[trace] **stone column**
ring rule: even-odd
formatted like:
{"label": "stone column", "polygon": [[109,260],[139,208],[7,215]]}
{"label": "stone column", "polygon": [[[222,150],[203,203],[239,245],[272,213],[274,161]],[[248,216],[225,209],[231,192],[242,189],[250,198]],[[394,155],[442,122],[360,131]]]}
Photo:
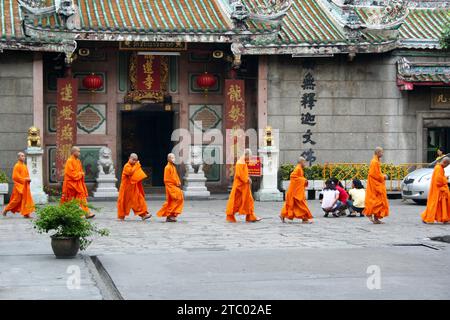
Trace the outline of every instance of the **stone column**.
{"label": "stone column", "polygon": [[255,194],[255,199],[258,201],[283,201],[283,195],[278,189],[278,174],[279,154],[279,150],[272,146],[266,146],[259,149],[259,155],[262,161],[262,179],[260,188]]}
{"label": "stone column", "polygon": [[44,192],[43,185],[43,162],[42,158],[44,153],[41,147],[30,147],[26,149],[27,161],[27,165],[30,176],[31,182],[30,187],[32,196],[35,204],[48,204],[48,195]]}

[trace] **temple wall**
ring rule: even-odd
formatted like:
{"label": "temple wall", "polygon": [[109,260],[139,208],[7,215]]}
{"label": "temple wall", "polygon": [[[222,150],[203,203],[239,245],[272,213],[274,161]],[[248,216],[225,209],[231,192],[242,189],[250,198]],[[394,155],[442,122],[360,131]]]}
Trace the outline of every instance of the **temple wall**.
{"label": "temple wall", "polygon": [[[346,56],[308,60],[286,56],[273,56],[269,58],[268,123],[280,130],[281,162],[294,162],[303,151],[311,148],[317,158],[317,163],[332,162],[367,162],[372,156],[374,147],[381,146],[385,148],[385,161],[395,163],[410,163],[423,161],[417,149],[422,135],[418,136],[417,121],[417,112],[430,110],[431,98],[429,88],[418,88],[410,92],[400,91],[396,84],[396,62],[400,56],[393,54],[380,54],[376,55],[357,55],[353,61],[348,61]],[[301,105],[303,94],[312,92],[316,94],[316,101],[311,110]],[[309,71],[313,77],[316,85],[314,90],[303,90],[302,86],[305,76]],[[315,125],[302,124],[301,115],[307,112],[315,116]],[[309,128],[312,133],[311,139],[317,144],[303,143],[303,135]],[[311,70],[307,70],[311,66],[304,61],[314,61],[315,67]]]}
{"label": "temple wall", "polygon": [[26,149],[27,129],[33,125],[33,53],[17,52],[6,52],[0,53],[0,170],[5,170],[9,177],[13,167],[17,160],[17,153]]}

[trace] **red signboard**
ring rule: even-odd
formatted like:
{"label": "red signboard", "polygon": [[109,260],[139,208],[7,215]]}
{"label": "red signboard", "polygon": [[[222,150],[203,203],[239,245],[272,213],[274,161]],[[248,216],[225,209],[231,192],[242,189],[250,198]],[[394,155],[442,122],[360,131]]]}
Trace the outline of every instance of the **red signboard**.
{"label": "red signboard", "polygon": [[161,90],[161,81],[160,77],[161,71],[161,56],[147,55],[139,55],[137,58],[137,89],[145,91],[157,91]]}
{"label": "red signboard", "polygon": [[169,60],[167,56],[151,55],[141,55],[133,54],[130,58],[130,68],[129,73],[131,85],[128,93],[125,99],[129,102],[139,102],[142,100],[152,100],[158,102],[162,102],[167,93],[169,72]]}
{"label": "red signboard", "polygon": [[245,146],[245,138],[244,134],[245,130],[245,80],[233,80],[227,79],[225,82],[225,92],[226,96],[225,109],[225,128],[227,129],[226,144],[227,173],[227,177],[230,177],[234,175],[234,164],[242,153]]}
{"label": "red signboard", "polygon": [[260,176],[262,175],[262,171],[261,158],[256,156],[252,156],[249,160],[248,165],[248,172],[250,176]]}
{"label": "red signboard", "polygon": [[64,167],[66,161],[70,156],[71,148],[76,144],[77,126],[77,106],[78,84],[78,80],[71,78],[59,78],[57,81],[57,121],[56,144],[57,151],[56,158],[57,179],[62,179]]}

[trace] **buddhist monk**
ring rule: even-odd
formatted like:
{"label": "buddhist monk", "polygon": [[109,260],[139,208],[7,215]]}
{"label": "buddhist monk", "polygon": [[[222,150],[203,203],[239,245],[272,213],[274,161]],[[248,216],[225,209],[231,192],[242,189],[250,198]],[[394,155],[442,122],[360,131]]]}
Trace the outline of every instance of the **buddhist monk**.
{"label": "buddhist monk", "polygon": [[129,158],[123,169],[118,201],[117,203],[118,211],[118,219],[123,220],[129,215],[131,208],[136,216],[140,216],[142,220],[146,220],[152,217],[148,212],[147,205],[145,199],[145,195],[142,182],[147,176],[142,169],[137,154],[132,153]]}
{"label": "buddhist monk", "polygon": [[440,163],[436,164],[432,177],[430,191],[428,197],[427,206],[426,210],[422,214],[422,219],[424,223],[431,224],[437,222],[447,224],[450,220],[450,197],[448,183],[448,179],[445,175],[444,169],[450,164],[450,157],[444,157]]}
{"label": "buddhist monk", "polygon": [[176,169],[175,164],[175,156],[173,153],[169,153],[167,158],[168,162],[165,168],[164,173],[164,182],[166,190],[166,201],[163,205],[161,209],[157,213],[157,217],[166,217],[166,222],[177,222],[177,218],[182,212],[184,204],[184,200],[183,193],[181,189],[181,182]]}
{"label": "buddhist monk", "polygon": [[80,201],[80,206],[86,213],[86,218],[90,219],[96,216],[93,213],[92,214],[87,206],[87,201],[88,193],[87,188],[85,184],[85,175],[80,158],[80,148],[74,146],[71,150],[71,155],[66,162],[64,170],[64,179],[63,183],[62,192],[61,203],[65,203],[74,200]]}
{"label": "buddhist monk", "polygon": [[380,159],[383,157],[384,151],[382,147],[377,147],[375,150],[373,159],[371,160],[368,177],[365,204],[365,208],[363,212],[374,224],[382,224],[384,223],[380,220],[389,215],[389,205],[387,197],[387,192],[385,182],[387,180],[387,176],[382,174],[381,169],[381,163]]}
{"label": "buddhist monk", "polygon": [[280,217],[284,224],[286,218],[292,221],[294,218],[301,219],[303,224],[307,224],[312,223],[311,219],[313,218],[306,201],[305,192],[305,188],[307,187],[308,183],[307,179],[304,177],[304,173],[303,169],[306,165],[306,158],[300,157],[297,165],[293,171],[290,176],[290,182],[288,190],[286,196],[286,201],[282,209]]}
{"label": "buddhist monk", "polygon": [[261,218],[257,217],[254,212],[254,202],[251,191],[252,180],[248,173],[248,163],[252,154],[250,149],[246,149],[240,159],[236,163],[235,168],[234,179],[232,188],[227,205],[226,212],[226,220],[233,223],[236,222],[235,214],[238,213],[242,215],[246,215],[246,222],[256,222],[261,221]]}
{"label": "buddhist monk", "polygon": [[19,213],[25,218],[30,218],[32,212],[34,212],[35,208],[30,189],[30,185],[31,181],[27,167],[25,163],[25,154],[19,151],[18,156],[18,160],[13,169],[12,178],[14,185],[10,201],[8,205],[4,208],[2,212],[3,216],[6,216],[7,212]]}

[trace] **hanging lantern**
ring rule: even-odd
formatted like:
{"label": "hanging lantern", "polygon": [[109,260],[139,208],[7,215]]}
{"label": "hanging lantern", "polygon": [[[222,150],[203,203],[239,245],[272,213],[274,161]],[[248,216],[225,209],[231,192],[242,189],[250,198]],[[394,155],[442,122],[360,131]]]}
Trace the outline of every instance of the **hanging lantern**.
{"label": "hanging lantern", "polygon": [[199,87],[205,91],[205,95],[207,94],[208,90],[215,86],[217,82],[217,80],[215,76],[206,72],[198,76],[196,81],[198,86]]}
{"label": "hanging lantern", "polygon": [[89,74],[91,75],[86,76],[83,80],[83,86],[92,92],[96,91],[102,88],[103,86],[103,80],[101,76],[93,73]]}

